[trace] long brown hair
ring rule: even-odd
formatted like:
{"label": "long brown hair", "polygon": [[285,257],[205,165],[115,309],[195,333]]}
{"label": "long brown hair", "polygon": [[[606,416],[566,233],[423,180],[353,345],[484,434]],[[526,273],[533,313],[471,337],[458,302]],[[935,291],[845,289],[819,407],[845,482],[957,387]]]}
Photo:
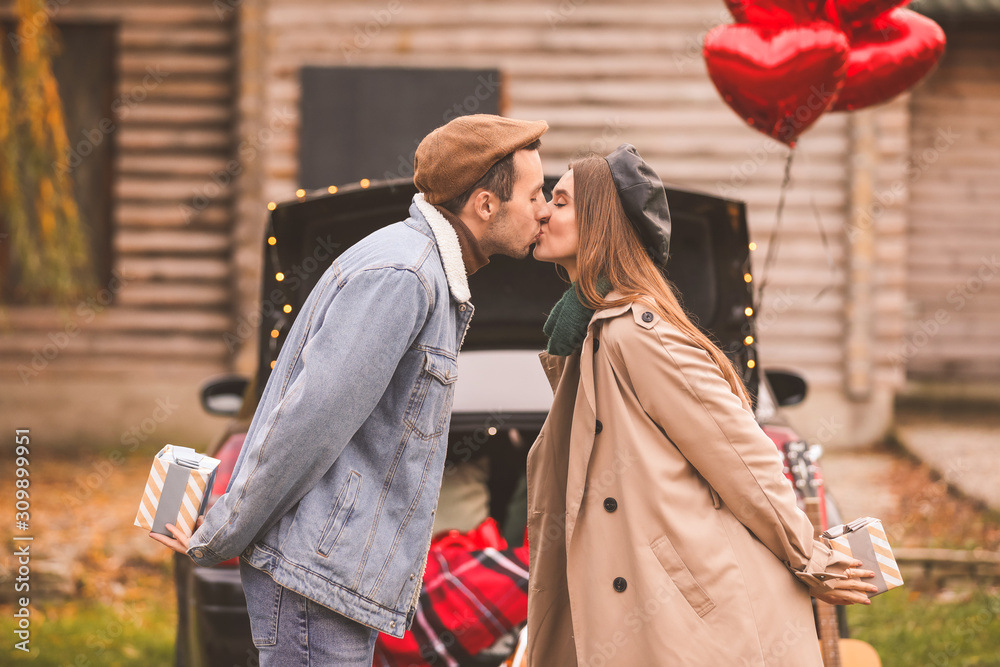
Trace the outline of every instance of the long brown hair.
{"label": "long brown hair", "polygon": [[[574,179],[574,203],[578,229],[579,245],[577,255],[578,280],[577,289],[581,302],[591,308],[612,308],[641,299],[650,303],[662,318],[674,326],[708,353],[722,371],[734,394],[750,401],[746,388],[730,360],[689,318],[679,303],[673,286],[661,273],[645,250],[638,235],[624,212],[607,161],[598,156],[586,156],[570,164]],[[597,282],[601,277],[607,277],[613,289],[622,294],[619,300],[607,300],[598,293]]]}

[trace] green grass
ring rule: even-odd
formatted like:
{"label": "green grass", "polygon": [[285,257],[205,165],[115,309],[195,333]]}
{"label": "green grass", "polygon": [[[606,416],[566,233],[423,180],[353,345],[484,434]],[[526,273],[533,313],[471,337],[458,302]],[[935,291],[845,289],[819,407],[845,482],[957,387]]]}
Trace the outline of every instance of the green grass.
{"label": "green grass", "polygon": [[975,592],[967,600],[956,602],[939,602],[928,596],[909,595],[905,588],[873,598],[871,607],[850,606],[847,610],[852,637],[868,642],[878,651],[884,667],[1000,667],[1000,593]]}
{"label": "green grass", "polygon": [[46,605],[42,603],[31,609],[30,652],[26,653],[14,648],[12,609],[6,605],[0,608],[0,633],[8,643],[0,653],[11,656],[11,662],[1,661],[5,664],[29,664],[44,667],[153,667],[172,665],[176,623],[172,590],[164,588],[165,604],[157,604],[154,599],[148,602],[124,602],[111,605],[92,602],[69,602]]}
{"label": "green grass", "polygon": [[[150,588],[139,601],[104,604],[93,602],[64,602],[32,608],[31,651],[28,655],[14,649],[11,641],[0,654],[12,656],[11,662],[0,660],[4,664],[31,664],[40,667],[156,667],[172,664],[176,618],[171,589],[157,590]],[[910,593],[904,588],[875,598],[871,607],[851,606],[847,611],[853,637],[871,643],[879,653],[884,667],[1000,667],[1000,593],[977,592],[964,601],[944,602]],[[13,638],[12,607],[3,604],[0,608],[0,637]]]}

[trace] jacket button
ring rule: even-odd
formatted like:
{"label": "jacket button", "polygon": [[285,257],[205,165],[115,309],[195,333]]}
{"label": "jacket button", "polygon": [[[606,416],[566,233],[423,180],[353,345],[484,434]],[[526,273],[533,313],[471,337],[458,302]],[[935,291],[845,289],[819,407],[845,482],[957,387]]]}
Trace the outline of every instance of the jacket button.
{"label": "jacket button", "polygon": [[652,313],[648,311],[647,311],[643,313],[641,317],[644,322],[649,323],[653,321],[654,317]]}
{"label": "jacket button", "polygon": [[202,549],[195,549],[192,551],[192,555],[196,558],[201,558],[205,555]]}
{"label": "jacket button", "polygon": [[603,429],[603,425],[601,421],[597,419],[595,427],[595,431],[596,435],[601,433]]}
{"label": "jacket button", "polygon": [[467,306],[464,304],[463,304],[459,306],[459,310],[462,312],[464,312],[467,310]]}
{"label": "jacket button", "polygon": [[594,352],[597,352],[599,349],[600,343],[599,339],[594,338]]}
{"label": "jacket button", "polygon": [[603,505],[605,510],[610,513],[616,511],[618,505],[616,500],[612,497],[607,497],[604,501]]}
{"label": "jacket button", "polygon": [[621,577],[616,577],[613,582],[613,586],[614,590],[620,593],[626,590],[627,586],[627,582],[625,578]]}

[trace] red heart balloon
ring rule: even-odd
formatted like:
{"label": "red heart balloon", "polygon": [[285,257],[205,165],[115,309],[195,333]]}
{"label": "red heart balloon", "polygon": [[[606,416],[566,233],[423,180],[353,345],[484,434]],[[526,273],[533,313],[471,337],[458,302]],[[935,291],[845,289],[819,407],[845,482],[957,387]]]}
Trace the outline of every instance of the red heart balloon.
{"label": "red heart balloon", "polygon": [[832,0],[842,26],[850,28],[859,28],[896,7],[901,7],[907,5],[909,0]]}
{"label": "red heart balloon", "polygon": [[797,137],[810,126],[833,104],[843,82],[849,50],[848,40],[842,32],[825,22],[814,23],[777,30],[748,25],[725,25],[716,27],[706,35],[703,52],[711,79],[725,102],[751,127],[793,147]]}
{"label": "red heart balloon", "polygon": [[725,0],[729,10],[738,23],[751,24],[764,27],[783,27],[815,21],[820,15],[821,6],[825,4],[825,0]]}
{"label": "red heart balloon", "polygon": [[943,31],[935,21],[907,9],[896,9],[877,19],[869,26],[855,31],[851,39],[851,49],[844,86],[832,110],[851,111],[886,102],[915,85],[934,68],[944,51],[946,39]]}

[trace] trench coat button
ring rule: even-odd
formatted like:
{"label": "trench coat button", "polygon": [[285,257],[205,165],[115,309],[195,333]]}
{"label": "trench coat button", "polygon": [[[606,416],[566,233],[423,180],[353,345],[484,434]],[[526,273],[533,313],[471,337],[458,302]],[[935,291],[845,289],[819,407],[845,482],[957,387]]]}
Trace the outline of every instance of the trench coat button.
{"label": "trench coat button", "polygon": [[616,577],[613,582],[613,586],[614,590],[620,593],[626,590],[627,586],[627,582],[625,578],[621,577]]}
{"label": "trench coat button", "polygon": [[599,339],[594,338],[594,347],[593,347],[595,354],[599,349],[600,343]]}
{"label": "trench coat button", "polygon": [[595,427],[595,431],[596,435],[601,433],[603,429],[603,425],[601,421],[597,419]]}
{"label": "trench coat button", "polygon": [[610,513],[616,511],[618,505],[616,499],[612,497],[609,497],[604,500],[603,505],[605,510]]}
{"label": "trench coat button", "polygon": [[648,311],[647,311],[643,313],[641,317],[644,322],[649,323],[653,321],[654,317],[652,313]]}

